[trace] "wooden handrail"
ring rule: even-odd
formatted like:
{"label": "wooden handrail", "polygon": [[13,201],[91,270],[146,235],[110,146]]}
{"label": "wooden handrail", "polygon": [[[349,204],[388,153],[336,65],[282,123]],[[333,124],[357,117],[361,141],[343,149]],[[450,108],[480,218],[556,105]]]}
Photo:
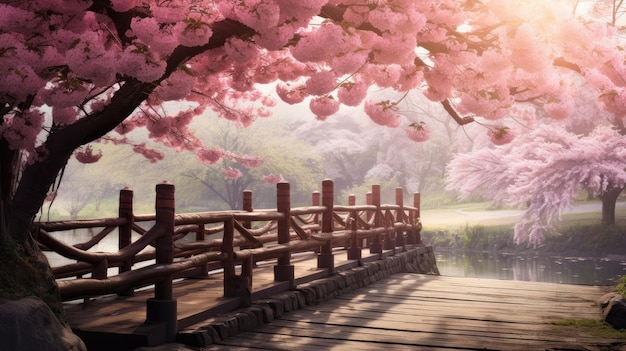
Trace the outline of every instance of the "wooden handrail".
{"label": "wooden handrail", "polygon": [[[327,180],[322,183],[322,193],[313,193],[311,206],[291,208],[288,183],[277,184],[277,207],[273,209],[252,209],[252,192],[245,191],[243,210],[175,214],[174,209],[174,190],[171,184],[157,184],[156,214],[133,214],[132,191],[127,188],[120,192],[120,218],[113,218],[35,223],[34,228],[40,245],[76,262],[53,268],[53,272],[59,280],[59,286],[63,300],[113,293],[128,294],[138,287],[155,284],[155,300],[175,304],[175,298],[172,294],[172,278],[194,274],[208,275],[208,266],[215,270],[215,263],[222,266],[224,274],[224,296],[236,296],[252,293],[253,263],[260,260],[275,259],[275,281],[288,281],[291,288],[295,287],[294,270],[290,256],[295,252],[318,250],[318,267],[332,274],[334,270],[334,248],[347,247],[348,259],[361,260],[361,244],[367,242],[372,253],[381,253],[390,247],[394,250],[396,241],[403,247],[407,243],[419,243],[419,233],[421,229],[419,209],[419,194],[413,196],[413,206],[404,206],[401,189],[396,189],[396,204],[380,204],[380,187],[375,185],[366,198],[366,204],[356,205],[355,196],[350,196],[349,205],[334,204],[333,182]],[[69,245],[58,240],[50,233],[85,228],[104,228],[84,243]],[[120,239],[118,251],[96,252],[86,251],[119,228],[120,233],[124,232],[124,240]],[[150,260],[157,261],[143,268],[133,268],[133,264]],[[108,276],[108,268],[119,267],[119,274]],[[140,222],[154,222],[148,230],[140,226]],[[131,242],[130,232],[138,233],[139,237]],[[207,235],[218,234],[217,238],[207,240]],[[170,324],[172,316],[164,316]],[[241,265],[241,271],[237,270],[235,265]],[[149,303],[149,310],[156,303]],[[83,279],[67,279],[79,276]]]}

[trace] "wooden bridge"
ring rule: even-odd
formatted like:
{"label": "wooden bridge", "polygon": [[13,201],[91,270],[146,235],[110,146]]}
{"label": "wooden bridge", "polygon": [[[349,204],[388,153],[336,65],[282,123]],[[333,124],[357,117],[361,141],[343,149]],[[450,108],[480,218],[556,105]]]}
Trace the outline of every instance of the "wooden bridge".
{"label": "wooden bridge", "polygon": [[[288,183],[277,183],[277,209],[262,210],[252,209],[252,192],[243,192],[243,210],[179,214],[175,213],[174,185],[168,183],[158,184],[156,188],[155,214],[139,215],[133,213],[133,192],[125,188],[120,193],[118,218],[35,223],[33,233],[44,251],[52,251],[74,262],[53,268],[63,300],[67,301],[69,321],[74,330],[90,344],[90,350],[102,344],[103,340],[116,340],[129,345],[152,345],[176,340],[177,332],[192,323],[219,313],[250,305],[253,299],[262,295],[295,289],[302,282],[336,274],[336,250],[341,249],[350,265],[362,265],[364,246],[371,259],[380,259],[385,255],[420,243],[419,194],[413,194],[414,206],[405,206],[403,189],[396,189],[396,204],[381,205],[380,186],[373,185],[364,205],[356,205],[356,197],[350,196],[347,206],[334,205],[333,181],[324,180],[321,193],[312,193],[312,206],[292,209],[290,201],[290,187]],[[69,245],[56,239],[53,232],[75,230],[81,228],[102,229],[86,242]],[[111,305],[111,298],[119,308],[132,301],[141,301],[142,311],[133,310],[134,318],[115,312],[98,312],[99,300]],[[119,249],[115,252],[93,252],[89,250],[109,235],[118,235]],[[315,252],[314,272],[296,265],[297,256],[307,252]],[[187,299],[190,291],[201,291],[206,303],[189,307],[196,312],[189,312],[187,300],[197,303],[195,298]],[[80,313],[71,312],[77,307],[76,301],[82,301]],[[149,286],[150,296],[138,291]],[[142,223],[151,223],[150,229],[143,229]],[[105,320],[114,321],[109,325],[97,323]],[[207,240],[208,235],[220,238]],[[305,275],[296,269],[306,269]],[[134,324],[126,325],[131,319]]]}
{"label": "wooden bridge", "polygon": [[[602,339],[553,326],[550,321],[568,318],[601,318],[599,307],[593,302],[605,290],[600,287],[574,287],[550,284],[463,279],[438,276],[432,248],[423,246],[420,241],[420,194],[413,194],[413,206],[403,205],[403,189],[396,189],[396,204],[380,204],[380,186],[373,185],[364,205],[357,205],[353,195],[345,206],[334,204],[333,181],[323,181],[321,193],[313,193],[311,207],[291,208],[288,183],[277,184],[277,209],[252,210],[252,193],[244,192],[243,210],[181,214],[174,213],[174,186],[160,183],[156,188],[155,214],[137,215],[133,213],[132,191],[125,189],[120,192],[120,213],[118,218],[64,222],[37,223],[34,228],[41,246],[76,262],[53,268],[58,280],[70,325],[91,350],[129,350],[175,342],[213,350],[260,349],[266,350],[347,349],[373,350],[490,349],[496,350],[573,349],[607,349],[616,340]],[[87,242],[69,245],[55,239],[53,232],[77,228],[103,228]],[[119,250],[115,252],[93,252],[88,250],[106,236],[118,234]],[[142,229],[141,222],[152,224],[149,229]]]}

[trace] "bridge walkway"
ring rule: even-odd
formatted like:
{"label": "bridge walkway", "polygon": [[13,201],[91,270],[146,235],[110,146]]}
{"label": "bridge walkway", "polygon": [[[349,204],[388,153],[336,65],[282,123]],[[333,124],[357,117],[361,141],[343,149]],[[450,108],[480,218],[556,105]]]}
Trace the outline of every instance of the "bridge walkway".
{"label": "bridge walkway", "polygon": [[202,349],[203,351],[240,350],[427,350],[626,350],[626,339],[616,339],[596,334],[585,328],[558,324],[559,320],[598,320],[602,318],[597,299],[607,291],[607,287],[569,285],[520,281],[510,281],[400,273],[353,292],[345,294],[318,305],[307,306],[284,316],[254,331],[240,333]]}
{"label": "bridge walkway", "polygon": [[[93,299],[72,301],[64,304],[67,319],[71,327],[87,344],[90,351],[119,349],[120,345],[126,345],[128,349],[138,346],[150,345],[159,342],[161,330],[154,326],[146,325],[146,301],[154,296],[153,286],[136,291],[132,296],[110,295]],[[219,271],[214,271],[204,278],[194,279],[181,279],[173,282],[173,295],[177,301],[178,329],[181,330],[214,316],[236,310],[241,304],[240,298],[224,298],[223,273]],[[276,261],[258,261],[253,274],[251,299],[256,300],[289,290],[289,282],[274,282],[274,266]],[[295,283],[299,285],[329,276],[328,269],[317,269],[317,254],[310,252],[293,254],[291,260],[294,270]],[[355,260],[348,260],[344,249],[335,249],[334,258],[336,271],[346,270],[358,266],[359,262]],[[392,250],[385,251],[381,254],[370,254],[368,249],[363,249],[361,264],[378,260],[392,255]],[[427,248],[418,248],[419,251]]]}

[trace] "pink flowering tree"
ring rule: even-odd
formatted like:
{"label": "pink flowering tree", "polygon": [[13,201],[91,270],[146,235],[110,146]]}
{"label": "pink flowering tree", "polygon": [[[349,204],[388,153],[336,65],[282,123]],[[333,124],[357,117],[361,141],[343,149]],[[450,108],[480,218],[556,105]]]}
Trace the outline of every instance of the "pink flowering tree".
{"label": "pink flowering tree", "polygon": [[[20,254],[35,265],[40,275],[29,280],[38,283],[33,294],[49,296],[56,287],[46,263],[29,232],[32,221],[72,154],[84,162],[94,162],[101,156],[96,146],[86,147],[96,141],[131,145],[135,151],[155,161],[163,157],[159,151],[129,138],[129,131],[140,129],[165,147],[194,152],[202,162],[218,162],[223,155],[206,149],[190,128],[190,122],[208,110],[243,126],[249,126],[258,117],[269,116],[274,100],[261,87],[274,85],[278,96],[289,103],[303,102],[321,120],[328,118],[342,106],[362,105],[369,116],[383,127],[404,127],[396,114],[397,101],[380,100],[367,94],[372,86],[404,92],[420,88],[429,99],[441,103],[452,118],[460,123],[470,123],[476,115],[496,123],[520,102],[535,102],[553,118],[565,118],[573,105],[572,86],[562,72],[572,71],[593,85],[598,102],[608,111],[622,117],[626,106],[623,52],[614,28],[603,23],[574,17],[570,1],[534,1],[516,2],[443,0],[439,1],[387,0],[366,3],[352,0],[174,0],[170,1],[104,0],[27,0],[0,3],[0,243],[19,247]],[[34,275],[16,264],[3,266],[7,276]],[[51,306],[61,313],[57,298],[47,298]]]}
{"label": "pink flowering tree", "polygon": [[[616,200],[626,185],[626,132],[621,119],[601,110],[594,104],[592,92],[588,87],[581,87],[574,110],[565,121],[549,118],[541,123],[519,124],[512,129],[488,130],[488,137],[493,143],[477,140],[472,151],[457,154],[448,165],[446,178],[448,189],[458,191],[462,199],[478,193],[499,203],[524,208],[525,212],[515,227],[515,240],[519,243],[527,242],[535,246],[543,243],[546,233],[555,231],[561,215],[584,191],[602,200],[602,224],[615,224]],[[510,134],[520,134],[506,143],[497,142]],[[501,139],[493,140],[495,133],[502,133]]]}

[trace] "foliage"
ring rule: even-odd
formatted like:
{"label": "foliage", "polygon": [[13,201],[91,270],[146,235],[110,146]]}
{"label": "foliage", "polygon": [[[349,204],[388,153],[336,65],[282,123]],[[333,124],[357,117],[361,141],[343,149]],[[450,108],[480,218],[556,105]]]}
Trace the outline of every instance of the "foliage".
{"label": "foliage", "polygon": [[[607,226],[599,223],[587,224],[570,223],[566,221],[559,229],[560,233],[547,236],[543,245],[534,249],[534,251],[552,254],[573,254],[591,256],[604,256],[610,254],[622,254],[626,244],[626,229],[623,224]],[[423,241],[429,245],[447,248],[463,249],[473,251],[489,251],[520,252],[528,250],[528,244],[516,244],[514,240],[514,225],[466,225],[457,231],[449,229],[445,230],[432,227],[423,228],[422,235]]]}
{"label": "foliage", "polygon": [[461,233],[464,239],[463,244],[463,248],[469,250],[483,251],[490,250],[497,250],[502,247],[509,247],[513,246],[512,234],[512,230],[510,227],[498,226],[488,227],[481,225],[477,225],[475,226],[465,226]]}
{"label": "foliage", "polygon": [[[314,152],[312,146],[305,141],[297,138],[289,132],[289,124],[278,118],[274,121],[266,120],[259,121],[254,129],[243,129],[232,124],[216,123],[203,129],[207,140],[212,140],[215,147],[241,154],[262,155],[259,164],[254,167],[247,167],[229,159],[223,159],[212,165],[196,163],[178,171],[194,180],[206,189],[195,190],[203,195],[201,205],[213,209],[220,209],[220,205],[230,209],[241,209],[241,194],[243,190],[252,190],[254,207],[270,208],[275,206],[276,182],[285,180],[291,184],[292,203],[310,204],[311,193],[319,189],[322,177],[321,164],[321,157]],[[229,178],[221,170],[232,169],[241,173],[239,177]],[[276,181],[270,181],[265,180],[268,174],[276,175]]]}
{"label": "foliage", "polygon": [[518,242],[528,241],[535,246],[543,243],[547,232],[554,230],[563,211],[571,206],[582,190],[588,189],[598,196],[614,188],[623,188],[626,184],[626,170],[623,166],[626,162],[626,139],[617,131],[605,125],[598,126],[590,134],[579,136],[568,131],[560,125],[542,125],[509,144],[501,147],[476,149],[469,153],[457,155],[449,165],[447,181],[450,189],[456,189],[464,196],[468,196],[479,189],[496,202],[527,209],[516,226],[515,237]]}
{"label": "foliage", "polygon": [[618,282],[618,283],[616,286],[617,293],[618,293],[624,297],[626,297],[626,276],[622,276]]}
{"label": "foliage", "polygon": [[565,319],[561,320],[552,321],[553,326],[564,327],[575,327],[577,334],[585,334],[590,335],[593,337],[617,339],[626,339],[626,330],[618,330],[614,328],[606,322],[600,319]]}
{"label": "foliage", "polygon": [[546,250],[558,252],[564,250],[572,250],[577,249],[581,252],[586,252],[592,255],[601,254],[620,254],[622,249],[626,243],[626,228],[623,223],[609,225],[605,225],[600,223],[586,224],[569,224],[565,222],[559,228],[559,233],[547,236],[544,245]]}

